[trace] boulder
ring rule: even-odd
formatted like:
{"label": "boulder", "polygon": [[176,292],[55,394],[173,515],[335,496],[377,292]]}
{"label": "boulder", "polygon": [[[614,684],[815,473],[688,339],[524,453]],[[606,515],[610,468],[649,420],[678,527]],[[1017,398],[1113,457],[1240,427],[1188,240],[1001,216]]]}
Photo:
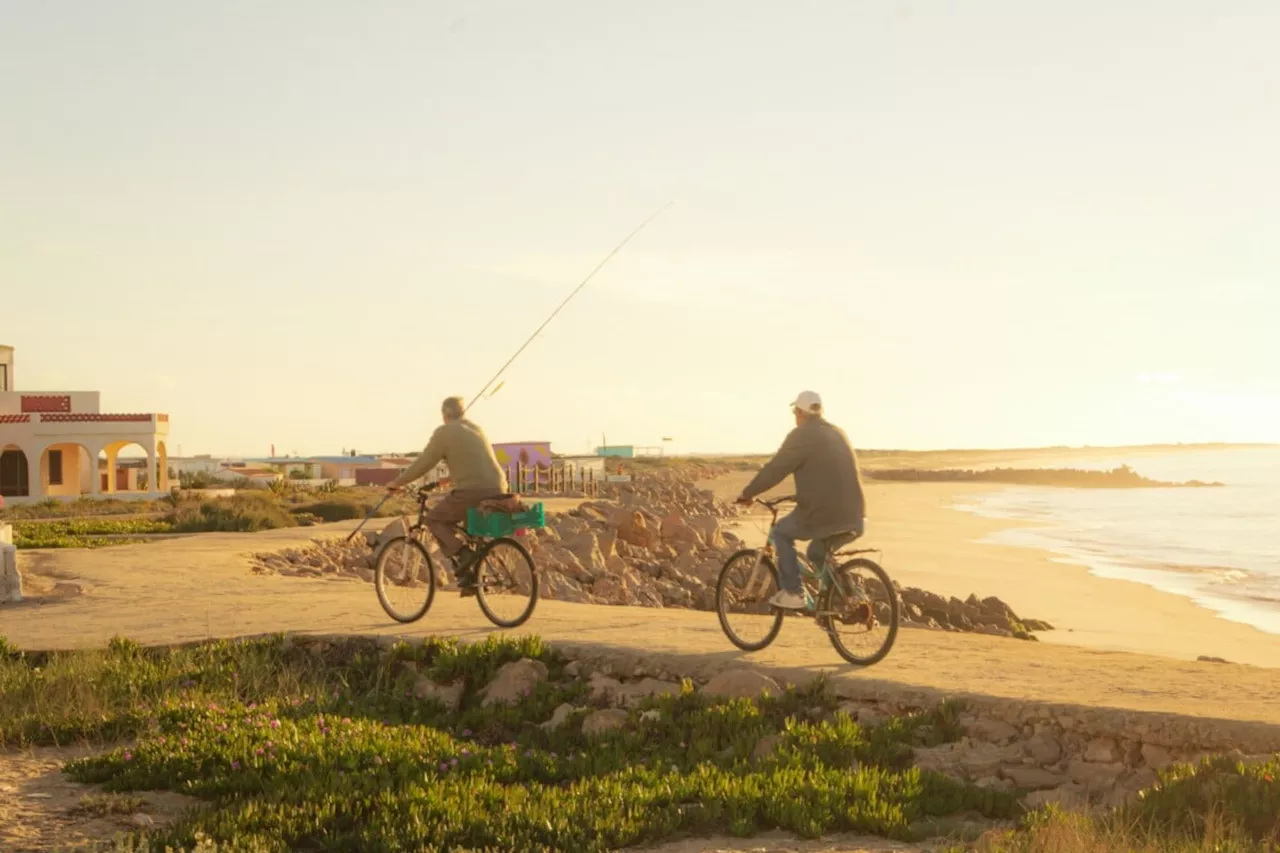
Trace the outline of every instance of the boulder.
{"label": "boulder", "polygon": [[1121,761],[1123,756],[1119,746],[1114,738],[1102,737],[1090,741],[1086,747],[1083,758],[1087,762],[1109,764]]}
{"label": "boulder", "polygon": [[988,718],[979,718],[964,728],[967,734],[974,739],[1003,745],[1010,743],[1020,737],[1020,729],[1002,721]]}
{"label": "boulder", "polygon": [[549,674],[546,665],[539,661],[525,658],[509,663],[500,668],[495,677],[483,690],[482,706],[486,707],[498,703],[510,705],[516,704],[529,695],[538,684],[547,680]]}
{"label": "boulder", "polygon": [[722,533],[720,522],[715,516],[709,515],[690,517],[686,523],[696,531],[708,547],[717,548],[725,547],[726,541]]}
{"label": "boulder", "polygon": [[465,690],[465,684],[460,681],[449,684],[437,684],[424,676],[419,676],[415,682],[413,689],[414,696],[420,700],[433,700],[438,702],[447,710],[451,712],[457,711],[461,704],[462,697]]}
{"label": "boulder", "polygon": [[1064,809],[1078,809],[1088,804],[1087,791],[1081,786],[1069,783],[1057,788],[1033,792],[1024,797],[1022,802],[1027,808],[1032,809],[1051,804],[1059,806]]}
{"label": "boulder", "polygon": [[550,719],[540,725],[541,729],[552,731],[562,727],[568,720],[576,709],[571,705],[567,703],[563,703],[554,710]]}
{"label": "boulder", "polygon": [[582,728],[583,735],[587,737],[594,737],[599,736],[607,732],[624,728],[628,720],[628,715],[626,711],[619,709],[604,709],[591,712],[583,721]]}
{"label": "boulder", "polygon": [[1024,743],[1024,753],[1039,765],[1052,765],[1060,761],[1063,753],[1061,744],[1054,738],[1047,734],[1042,733],[1035,735]]}
{"label": "boulder", "polygon": [[1143,744],[1141,748],[1141,755],[1145,764],[1151,768],[1158,770],[1163,768],[1174,762],[1169,751],[1163,747],[1152,744]]}
{"label": "boulder", "polygon": [[700,546],[704,544],[702,537],[688,522],[684,517],[677,513],[672,513],[663,518],[661,525],[661,538],[666,543],[683,543],[689,545]]}
{"label": "boulder", "polygon": [[756,698],[762,695],[770,696],[780,694],[781,689],[776,681],[760,672],[747,669],[735,669],[722,672],[713,677],[702,689],[703,694],[714,697],[735,698]]}
{"label": "boulder", "polygon": [[626,544],[648,550],[654,547],[660,543],[660,538],[657,530],[650,528],[641,512],[637,511],[623,511],[616,514],[610,522],[617,532],[617,540]]}
{"label": "boulder", "polygon": [[763,737],[758,741],[753,751],[753,756],[754,760],[758,761],[766,759],[774,753],[783,741],[783,737],[778,734],[771,734]]}

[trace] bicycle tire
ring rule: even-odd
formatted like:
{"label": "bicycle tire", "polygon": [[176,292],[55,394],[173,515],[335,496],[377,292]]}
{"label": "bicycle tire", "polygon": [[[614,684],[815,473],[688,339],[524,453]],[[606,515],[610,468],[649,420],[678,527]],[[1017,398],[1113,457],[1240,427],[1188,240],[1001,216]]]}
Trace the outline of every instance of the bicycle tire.
{"label": "bicycle tire", "polygon": [[[481,610],[492,623],[501,628],[515,628],[521,626],[530,618],[539,600],[539,580],[536,566],[527,549],[517,540],[507,537],[502,537],[488,542],[477,555],[475,563],[476,569],[476,597]],[[490,606],[485,590],[485,574],[486,558],[501,547],[513,547],[527,566],[529,571],[529,595],[528,604],[516,619],[503,619]]]}
{"label": "bicycle tire", "polygon": [[[378,599],[383,609],[393,620],[405,624],[417,621],[425,615],[433,603],[436,590],[436,576],[435,567],[427,550],[418,540],[403,535],[390,540],[380,549],[376,564],[374,582]],[[426,592],[421,607],[406,614],[397,611],[389,602],[386,590],[388,583],[386,570],[389,556],[396,549],[405,547],[417,551],[427,567]]]}
{"label": "bicycle tire", "polygon": [[[716,585],[716,611],[722,630],[733,645],[742,650],[750,652],[762,650],[771,644],[776,638],[783,624],[784,613],[776,608],[771,608],[773,624],[762,640],[755,642],[744,641],[729,623],[726,611],[727,600],[726,589],[730,571],[735,562],[747,556],[754,562],[759,549],[743,549],[731,555],[723,565]],[[780,577],[774,561],[765,554],[761,560],[772,576],[776,588],[780,588]]]}
{"label": "bicycle tire", "polygon": [[868,667],[880,662],[888,655],[895,643],[900,624],[900,603],[897,593],[889,576],[879,564],[867,558],[856,558],[843,563],[832,570],[834,583],[828,588],[823,596],[821,610],[831,613],[835,608],[833,597],[836,593],[841,574],[852,568],[866,569],[876,576],[884,586],[888,594],[889,618],[887,635],[879,649],[872,655],[865,657],[853,654],[844,644],[841,638],[831,625],[825,625],[829,639],[838,654],[848,663],[861,667]]}

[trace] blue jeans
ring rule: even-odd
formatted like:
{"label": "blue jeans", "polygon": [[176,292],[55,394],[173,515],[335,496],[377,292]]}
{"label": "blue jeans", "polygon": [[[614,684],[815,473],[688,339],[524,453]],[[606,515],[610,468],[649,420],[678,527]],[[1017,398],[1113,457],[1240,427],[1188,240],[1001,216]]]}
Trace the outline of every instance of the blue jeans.
{"label": "blue jeans", "polygon": [[[796,547],[796,541],[801,538],[798,520],[793,512],[780,520],[770,534],[776,549],[781,588],[788,593],[802,594],[801,572]],[[825,543],[821,538],[810,541],[805,553],[812,566],[818,569],[825,558]]]}

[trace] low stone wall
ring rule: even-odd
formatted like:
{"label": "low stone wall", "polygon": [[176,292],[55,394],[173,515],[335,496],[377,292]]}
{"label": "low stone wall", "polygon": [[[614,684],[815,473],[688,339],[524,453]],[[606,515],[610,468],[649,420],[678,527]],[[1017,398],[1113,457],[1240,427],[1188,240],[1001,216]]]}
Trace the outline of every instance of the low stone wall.
{"label": "low stone wall", "polygon": [[[1212,755],[1233,754],[1246,763],[1267,760],[1280,751],[1280,725],[1064,704],[1051,704],[979,695],[955,695],[860,677],[833,679],[827,687],[842,700],[840,709],[868,727],[893,716],[927,711],[948,700],[957,700],[958,722],[966,734],[958,742],[916,751],[916,764],[981,786],[1019,792],[1028,807],[1055,802],[1067,807],[1119,805],[1156,781],[1156,771],[1175,762],[1195,762]],[[809,670],[727,664],[717,656],[650,655],[583,644],[559,643],[555,646],[573,662],[572,672],[591,683],[593,699],[624,706],[641,697],[669,692],[687,677],[704,690],[721,693],[727,684],[735,696],[765,687],[804,686],[820,676]],[[413,642],[414,637],[295,634],[289,640],[316,653],[351,643],[370,648],[387,648],[402,639]],[[432,695],[437,686],[423,685],[424,695]]]}
{"label": "low stone wall", "polygon": [[[917,751],[917,765],[983,786],[1022,792],[1027,806],[1054,802],[1070,807],[1120,804],[1155,782],[1156,771],[1174,763],[1195,762],[1213,755],[1232,754],[1247,763],[1268,760],[1280,751],[1280,725],[1066,704],[1055,704],[974,694],[952,694],[875,679],[871,669],[862,676],[832,680],[828,688],[845,700],[841,708],[867,726],[887,717],[931,709],[949,700],[958,701],[965,737],[955,743]],[[818,677],[812,671],[779,667],[751,667],[698,657],[659,657],[557,644],[567,655],[581,662],[584,671],[602,671],[623,677],[689,677],[699,684],[728,669],[756,669],[783,684],[803,685]]]}

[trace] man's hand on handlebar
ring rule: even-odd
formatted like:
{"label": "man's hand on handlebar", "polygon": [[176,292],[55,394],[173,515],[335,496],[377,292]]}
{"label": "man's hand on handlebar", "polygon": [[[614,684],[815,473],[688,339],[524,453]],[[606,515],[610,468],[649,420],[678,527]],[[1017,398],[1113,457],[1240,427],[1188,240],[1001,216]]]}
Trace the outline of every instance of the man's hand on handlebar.
{"label": "man's hand on handlebar", "polygon": [[740,495],[734,502],[737,506],[751,506],[756,500],[752,497],[748,497],[744,495]]}

